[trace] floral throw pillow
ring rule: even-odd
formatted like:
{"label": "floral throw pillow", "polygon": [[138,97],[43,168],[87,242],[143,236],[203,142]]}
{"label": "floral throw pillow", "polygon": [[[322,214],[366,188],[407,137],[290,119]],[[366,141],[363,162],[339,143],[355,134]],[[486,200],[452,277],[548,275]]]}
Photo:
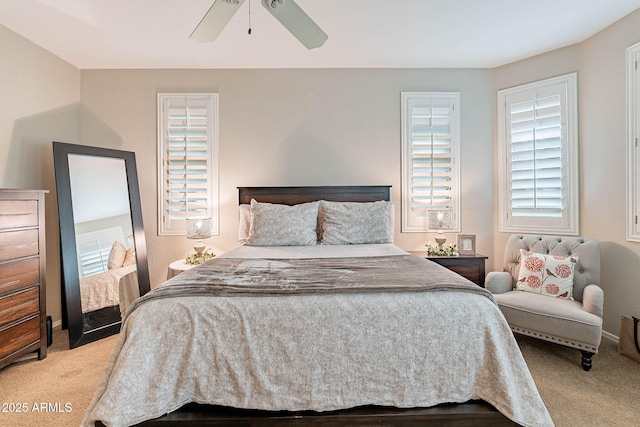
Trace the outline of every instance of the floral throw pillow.
{"label": "floral throw pillow", "polygon": [[516,289],[548,296],[567,299],[573,299],[572,294],[573,287],[574,269],[579,257],[573,256],[568,257],[542,254],[523,250],[521,248],[520,253],[521,258],[519,275],[516,285]]}

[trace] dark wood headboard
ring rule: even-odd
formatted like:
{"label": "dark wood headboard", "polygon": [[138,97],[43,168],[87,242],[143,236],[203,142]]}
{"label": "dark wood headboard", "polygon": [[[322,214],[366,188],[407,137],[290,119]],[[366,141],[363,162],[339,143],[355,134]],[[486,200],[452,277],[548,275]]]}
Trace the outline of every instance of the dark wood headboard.
{"label": "dark wood headboard", "polygon": [[238,187],[239,193],[239,204],[249,204],[252,198],[259,202],[283,204],[290,205],[315,201],[319,200],[336,201],[370,202],[383,200],[390,201],[390,185],[374,186],[319,186],[297,187]]}

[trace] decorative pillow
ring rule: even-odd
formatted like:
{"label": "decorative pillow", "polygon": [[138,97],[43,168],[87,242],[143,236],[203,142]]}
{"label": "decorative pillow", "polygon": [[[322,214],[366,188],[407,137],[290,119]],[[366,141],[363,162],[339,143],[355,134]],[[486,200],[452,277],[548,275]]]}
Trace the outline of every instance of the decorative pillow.
{"label": "decorative pillow", "polygon": [[108,269],[114,269],[122,267],[124,262],[127,250],[119,241],[115,241],[112,246],[111,250],[109,254],[108,263]]}
{"label": "decorative pillow", "polygon": [[391,233],[389,225],[390,217],[389,211],[391,203],[387,201],[365,202],[331,202],[322,200],[321,203],[323,215],[322,230],[322,244],[372,244],[391,243]]}
{"label": "decorative pillow", "polygon": [[[238,243],[242,245],[246,244],[249,232],[251,221],[250,204],[241,204],[239,207],[239,218],[238,239]],[[388,223],[390,243],[393,243],[394,229],[395,224],[394,217],[394,210],[393,203],[389,203],[389,225]],[[322,228],[323,218],[322,209],[320,208],[318,212],[317,239],[320,243],[322,236]]]}
{"label": "decorative pillow", "polygon": [[136,260],[135,253],[129,249],[128,249],[125,254],[125,258],[123,262],[123,267],[136,264]]}
{"label": "decorative pillow", "polygon": [[[393,203],[389,202],[388,212],[389,216],[388,223],[388,234],[390,241],[384,243],[393,243],[395,222],[394,217],[394,208]],[[322,209],[322,205],[321,203],[318,218],[318,241],[321,242],[322,238],[323,227],[324,217]]]}
{"label": "decorative pillow", "polygon": [[317,244],[317,236],[316,231],[319,202],[305,203],[291,206],[277,204],[261,203],[251,199],[250,213],[252,218],[246,244],[250,246],[308,246]]}
{"label": "decorative pillow", "polygon": [[573,287],[574,269],[579,257],[573,256],[568,257],[540,254],[520,249],[520,255],[521,259],[518,279],[516,285],[516,289],[559,298],[569,299],[573,299],[572,294]]}

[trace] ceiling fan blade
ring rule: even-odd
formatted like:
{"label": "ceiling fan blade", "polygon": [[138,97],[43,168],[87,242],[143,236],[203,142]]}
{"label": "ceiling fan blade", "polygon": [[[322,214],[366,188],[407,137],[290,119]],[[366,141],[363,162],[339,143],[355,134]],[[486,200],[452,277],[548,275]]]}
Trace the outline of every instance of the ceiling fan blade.
{"label": "ceiling fan blade", "polygon": [[327,34],[306,14],[294,0],[263,0],[262,3],[265,8],[290,32],[308,49],[313,49],[322,46],[328,38]]}
{"label": "ceiling fan blade", "polygon": [[215,0],[213,4],[202,19],[190,36],[191,39],[200,42],[211,42],[215,40],[243,3],[246,0]]}

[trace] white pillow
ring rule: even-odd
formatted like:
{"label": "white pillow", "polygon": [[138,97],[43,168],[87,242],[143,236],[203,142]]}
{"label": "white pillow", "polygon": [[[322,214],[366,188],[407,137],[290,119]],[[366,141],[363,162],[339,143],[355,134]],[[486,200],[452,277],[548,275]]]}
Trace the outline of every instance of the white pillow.
{"label": "white pillow", "polygon": [[125,252],[125,257],[122,265],[123,267],[131,265],[136,265],[136,260],[135,253],[129,249]]}
{"label": "white pillow", "polygon": [[323,216],[321,244],[372,244],[391,243],[392,230],[390,228],[390,212],[391,204],[387,201],[365,202],[331,202],[322,200],[321,204]]}
{"label": "white pillow", "polygon": [[240,204],[239,207],[239,220],[238,239],[238,243],[242,245],[246,244],[249,234],[251,219],[250,204]]}
{"label": "white pillow", "polygon": [[292,206],[258,202],[251,199],[250,212],[251,220],[246,245],[253,246],[308,246],[317,244],[317,236],[316,231],[319,202],[304,203]]}
{"label": "white pillow", "polygon": [[112,246],[108,259],[108,269],[114,269],[122,267],[126,256],[127,250],[119,241],[115,241]]}

